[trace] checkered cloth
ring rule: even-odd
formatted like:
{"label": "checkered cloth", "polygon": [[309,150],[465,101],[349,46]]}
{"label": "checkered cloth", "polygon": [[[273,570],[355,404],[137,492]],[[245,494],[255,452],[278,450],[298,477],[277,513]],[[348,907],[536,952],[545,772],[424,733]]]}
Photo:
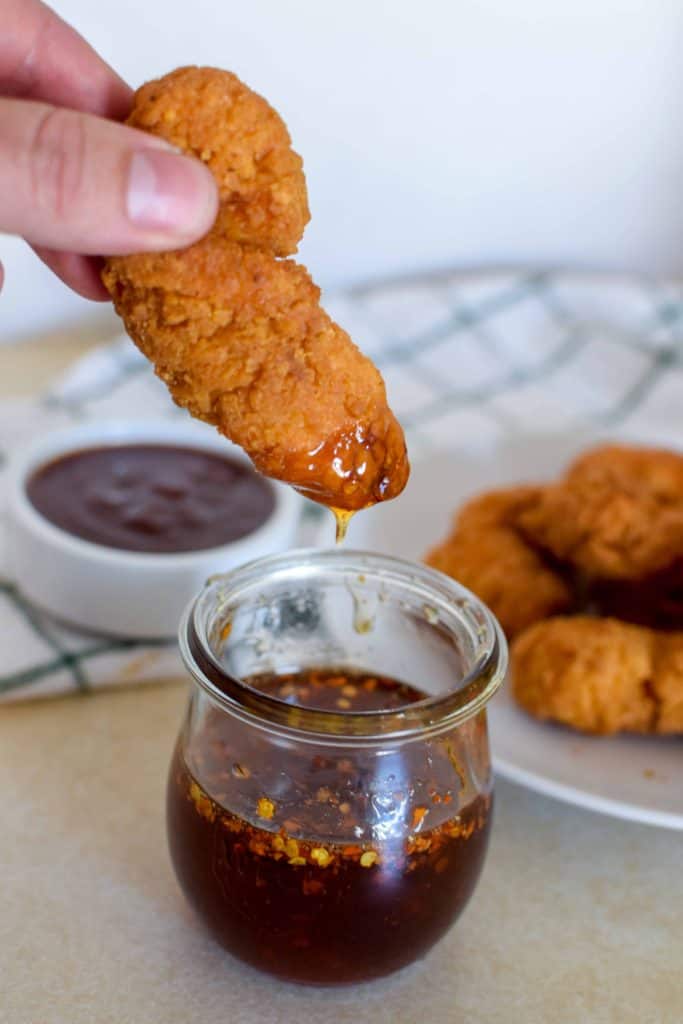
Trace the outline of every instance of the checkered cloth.
{"label": "checkered cloth", "polygon": [[[592,426],[636,437],[681,440],[683,429],[683,284],[630,277],[553,272],[468,274],[446,273],[362,286],[330,299],[328,309],[382,370],[392,405],[406,430],[412,458],[438,446],[490,451],[512,433],[554,433]],[[174,643],[152,645],[83,635],[58,625],[26,603],[15,583],[0,576],[0,631],[5,640],[0,684],[0,701],[179,675],[182,670]],[[28,437],[83,418],[160,417],[182,416],[135,347],[126,338],[86,356],[41,400],[0,402],[1,456]]]}

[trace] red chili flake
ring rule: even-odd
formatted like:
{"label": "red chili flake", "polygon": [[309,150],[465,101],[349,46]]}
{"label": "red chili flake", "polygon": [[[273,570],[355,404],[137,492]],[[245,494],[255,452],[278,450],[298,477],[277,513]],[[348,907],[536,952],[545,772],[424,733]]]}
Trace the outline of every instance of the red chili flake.
{"label": "red chili flake", "polygon": [[418,828],[421,824],[427,812],[427,808],[423,807],[417,807],[413,810],[412,821],[412,829],[414,830]]}

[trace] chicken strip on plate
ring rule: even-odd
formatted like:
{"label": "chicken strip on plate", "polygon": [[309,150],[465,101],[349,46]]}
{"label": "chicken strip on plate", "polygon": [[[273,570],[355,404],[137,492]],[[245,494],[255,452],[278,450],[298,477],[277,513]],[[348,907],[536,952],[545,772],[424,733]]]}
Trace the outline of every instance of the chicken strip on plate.
{"label": "chicken strip on plate", "polygon": [[532,626],[516,638],[511,647],[511,672],[514,699],[532,716],[562,724],[583,732],[606,735],[623,731],[639,733],[683,733],[683,633],[664,633],[612,619],[601,619],[589,616],[551,618]]}
{"label": "chicken strip on plate", "polygon": [[570,609],[573,601],[571,589],[561,575],[522,536],[514,525],[515,518],[527,505],[536,501],[542,488],[533,486],[520,486],[486,493],[466,503],[457,514],[450,535],[440,544],[429,551],[425,558],[427,564],[456,579],[475,593],[495,614],[509,639],[531,624],[547,617]]}
{"label": "chicken strip on plate", "polygon": [[571,465],[563,481],[540,490],[536,501],[519,510],[515,523],[529,540],[592,578],[622,580],[639,580],[666,569],[683,557],[683,456],[666,450],[609,445],[586,452]]}

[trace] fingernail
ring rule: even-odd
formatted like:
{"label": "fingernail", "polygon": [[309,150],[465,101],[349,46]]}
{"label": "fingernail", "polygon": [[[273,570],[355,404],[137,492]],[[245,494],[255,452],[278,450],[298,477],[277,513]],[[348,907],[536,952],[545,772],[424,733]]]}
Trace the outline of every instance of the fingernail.
{"label": "fingernail", "polygon": [[209,229],[216,213],[216,191],[212,184],[209,173],[198,161],[165,150],[151,149],[132,152],[129,164],[126,204],[129,219],[138,228],[159,231],[180,239],[195,237]]}

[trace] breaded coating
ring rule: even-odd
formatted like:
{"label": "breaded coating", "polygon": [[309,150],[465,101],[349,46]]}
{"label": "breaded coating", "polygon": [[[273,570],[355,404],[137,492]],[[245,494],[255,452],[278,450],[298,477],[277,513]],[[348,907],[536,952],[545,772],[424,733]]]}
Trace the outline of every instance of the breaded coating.
{"label": "breaded coating", "polygon": [[539,492],[537,501],[520,510],[515,523],[530,541],[592,577],[620,580],[637,580],[666,569],[683,556],[683,456],[664,450],[608,445],[588,452],[573,463],[562,481]]}
{"label": "breaded coating", "polygon": [[656,731],[660,733],[683,733],[683,633],[656,633],[656,670],[653,682],[653,693],[657,702]]}
{"label": "breaded coating", "polygon": [[683,633],[664,633],[612,619],[579,616],[553,618],[535,624],[516,638],[511,647],[511,672],[514,699],[531,715],[542,720],[550,720],[587,733],[607,735],[623,731],[639,733],[677,733],[683,731]]}
{"label": "breaded coating", "polygon": [[530,504],[537,501],[542,488],[521,486],[486,493],[465,504],[456,516],[451,534],[439,545],[429,551],[425,558],[426,563],[454,578],[474,592],[495,614],[509,639],[532,624],[551,615],[569,610],[573,604],[571,590],[563,578],[519,533],[513,524],[517,515]]}
{"label": "breaded coating", "polygon": [[302,159],[292,150],[289,133],[283,121],[267,101],[247,87],[233,73],[206,67],[183,67],[140,87],[135,96],[134,107],[127,120],[128,125],[161,137],[181,150],[202,160],[210,169],[218,186],[220,205],[218,217],[211,232],[212,236],[255,246],[281,256],[294,254],[310,217]]}
{"label": "breaded coating", "polygon": [[400,494],[410,473],[402,430],[388,407],[383,380],[375,367],[319,306],[320,293],[303,266],[278,258],[294,252],[309,216],[301,160],[291,149],[286,127],[274,110],[230,73],[209,68],[182,68],[138,90],[128,124],[156,133],[207,163],[218,182],[221,202],[217,222],[206,237],[186,250],[108,258],[102,277],[132,339],[152,362],[176,402],[242,446],[262,473],[288,482],[313,499],[339,509],[353,511]]}
{"label": "breaded coating", "polygon": [[[124,313],[127,329],[171,391],[175,401],[197,417],[212,423],[245,449],[262,473],[293,483],[309,496],[341,508],[356,508],[395,495],[403,486],[407,472],[403,434],[387,408],[381,374],[318,305],[319,290],[302,267],[289,260],[274,260],[268,253],[208,237],[185,252],[137,255],[109,261],[108,284],[117,309]],[[336,451],[320,451],[325,445],[336,446]]]}

